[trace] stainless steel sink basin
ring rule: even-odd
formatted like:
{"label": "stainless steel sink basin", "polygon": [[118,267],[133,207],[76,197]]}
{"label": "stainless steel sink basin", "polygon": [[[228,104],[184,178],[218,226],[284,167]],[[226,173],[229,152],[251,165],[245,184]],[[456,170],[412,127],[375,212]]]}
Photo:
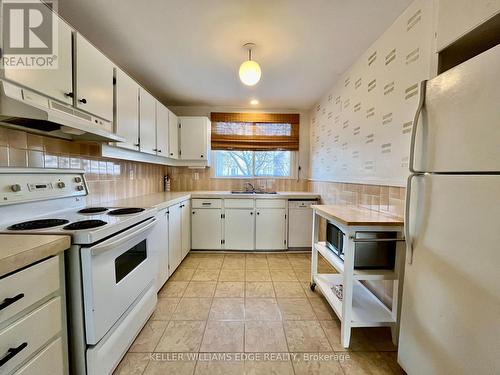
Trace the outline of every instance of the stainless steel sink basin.
{"label": "stainless steel sink basin", "polygon": [[277,192],[258,191],[256,190],[250,191],[239,190],[235,191],[231,191],[231,194],[277,194]]}

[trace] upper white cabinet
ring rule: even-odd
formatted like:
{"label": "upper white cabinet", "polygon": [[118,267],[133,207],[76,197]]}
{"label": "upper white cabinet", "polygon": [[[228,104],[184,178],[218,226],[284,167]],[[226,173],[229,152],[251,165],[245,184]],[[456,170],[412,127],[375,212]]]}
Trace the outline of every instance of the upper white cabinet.
{"label": "upper white cabinet", "polygon": [[168,146],[169,151],[168,155],[170,158],[177,159],[179,158],[179,120],[177,116],[173,112],[169,110],[169,148]]}
{"label": "upper white cabinet", "polygon": [[57,69],[5,69],[4,74],[6,79],[13,81],[30,89],[34,90],[65,103],[69,104],[73,104],[72,67],[72,29],[61,19],[54,17],[58,24],[58,36]]}
{"label": "upper white cabinet", "polygon": [[113,72],[114,66],[112,62],[84,38],[80,34],[76,33],[75,39],[76,89],[76,107],[109,121],[113,121]]}
{"label": "upper white cabinet", "polygon": [[211,123],[207,117],[179,117],[180,129],[180,158],[183,160],[209,160],[210,148],[210,130]]}
{"label": "upper white cabinet", "polygon": [[165,157],[169,155],[169,110],[161,103],[157,101],[156,106],[156,154],[159,156],[165,156]]}
{"label": "upper white cabinet", "polygon": [[140,151],[143,152],[156,155],[156,99],[148,92],[142,88],[140,88],[140,119],[139,123],[140,135]]}
{"label": "upper white cabinet", "polygon": [[495,15],[500,12],[500,0],[439,0],[437,35],[437,50],[440,51],[447,47],[462,36],[469,32]]}
{"label": "upper white cabinet", "polygon": [[115,130],[117,134],[125,138],[126,142],[121,142],[117,144],[120,147],[135,150],[139,150],[139,86],[136,82],[120,69],[117,69],[116,73],[115,96],[115,103],[116,107],[115,118]]}

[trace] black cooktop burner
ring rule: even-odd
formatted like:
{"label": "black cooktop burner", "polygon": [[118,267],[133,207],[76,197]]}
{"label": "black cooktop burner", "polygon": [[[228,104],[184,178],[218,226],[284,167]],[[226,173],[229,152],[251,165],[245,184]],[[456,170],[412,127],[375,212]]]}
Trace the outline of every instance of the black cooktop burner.
{"label": "black cooktop burner", "polygon": [[10,226],[6,229],[13,230],[29,230],[38,229],[49,228],[66,224],[70,221],[62,219],[38,219],[40,220],[35,220],[18,223]]}
{"label": "black cooktop burner", "polygon": [[108,224],[104,221],[100,220],[84,220],[82,221],[77,221],[63,227],[63,229],[70,230],[78,230],[89,229],[98,227]]}
{"label": "black cooktop burner", "polygon": [[116,209],[109,212],[109,215],[122,215],[138,213],[142,212],[146,209],[142,208],[122,208],[120,209]]}
{"label": "black cooktop burner", "polygon": [[102,207],[88,207],[90,208],[85,208],[78,211],[78,213],[86,214],[99,213],[104,212],[108,210],[108,208]]}

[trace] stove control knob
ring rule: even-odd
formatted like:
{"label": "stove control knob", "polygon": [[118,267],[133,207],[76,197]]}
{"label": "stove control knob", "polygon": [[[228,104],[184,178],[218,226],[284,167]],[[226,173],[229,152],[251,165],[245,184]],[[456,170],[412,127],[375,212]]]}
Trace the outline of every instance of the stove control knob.
{"label": "stove control knob", "polygon": [[57,187],[62,189],[63,188],[66,186],[64,182],[61,181],[57,183]]}
{"label": "stove control knob", "polygon": [[82,182],[82,178],[78,176],[74,178],[74,180],[77,184],[78,183]]}
{"label": "stove control knob", "polygon": [[11,189],[13,192],[17,192],[21,191],[21,185],[19,184],[13,184],[12,186],[11,184]]}
{"label": "stove control knob", "polygon": [[83,185],[79,185],[75,188],[79,191],[80,191],[84,190],[84,186]]}

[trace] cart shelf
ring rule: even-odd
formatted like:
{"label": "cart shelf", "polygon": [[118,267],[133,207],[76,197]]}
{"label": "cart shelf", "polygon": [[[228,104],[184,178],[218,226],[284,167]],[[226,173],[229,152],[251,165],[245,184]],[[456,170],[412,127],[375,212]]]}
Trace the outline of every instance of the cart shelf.
{"label": "cart shelf", "polygon": [[[401,305],[404,270],[405,246],[402,240],[403,222],[398,220],[368,211],[340,206],[331,206],[313,205],[313,230],[311,264],[311,289],[318,288],[341,321],[341,334],[340,340],[343,347],[348,348],[350,343],[351,329],[355,327],[368,327],[387,326],[391,328],[393,343],[397,345],[399,330],[399,323],[398,319]],[[357,235],[362,232],[395,232],[396,250],[395,266],[393,270],[376,269],[372,270],[354,269]],[[344,235],[344,259],[342,260],[329,250],[324,242],[319,241],[320,218],[325,219],[337,226]],[[372,281],[387,281],[392,284],[393,298],[390,309],[371,291],[366,286]],[[332,274],[318,273],[318,260],[319,254],[332,266],[336,269],[338,273]],[[342,300],[338,298],[332,288],[340,283],[343,287],[343,293]]]}
{"label": "cart shelf", "polygon": [[[394,270],[360,270],[356,269],[353,273],[354,280],[397,280],[398,276]],[[319,242],[314,244],[317,251],[322,255],[324,259],[340,273],[344,273],[344,263],[330,250],[326,246],[325,242]]]}

